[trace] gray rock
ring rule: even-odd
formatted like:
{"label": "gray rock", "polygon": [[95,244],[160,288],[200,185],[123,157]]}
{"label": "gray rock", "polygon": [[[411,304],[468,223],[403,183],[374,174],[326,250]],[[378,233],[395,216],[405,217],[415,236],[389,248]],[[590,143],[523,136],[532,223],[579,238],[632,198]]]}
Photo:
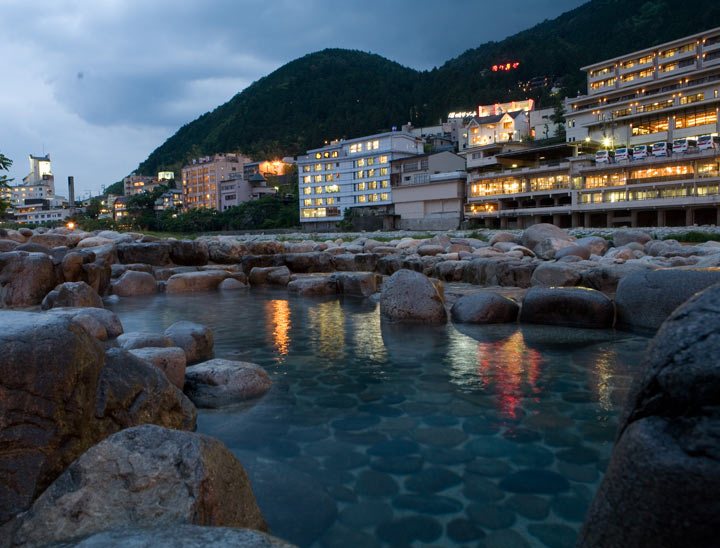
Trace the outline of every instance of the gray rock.
{"label": "gray rock", "polygon": [[552,239],[564,241],[571,241],[573,238],[564,230],[554,225],[545,223],[540,223],[527,228],[522,234],[520,243],[524,246],[536,252],[535,247],[542,241],[549,238]]}
{"label": "gray rock", "polygon": [[209,259],[209,252],[207,243],[201,240],[171,240],[169,253],[171,261],[178,265],[198,266],[207,264]]}
{"label": "gray rock", "polygon": [[332,278],[337,282],[338,288],[338,292],[342,294],[366,297],[371,295],[377,292],[379,284],[377,275],[370,272],[341,272],[332,274]]}
{"label": "gray rock", "polygon": [[248,254],[247,246],[233,237],[220,237],[216,240],[207,240],[206,243],[208,247],[209,260],[221,264],[236,264],[241,262],[244,255]]}
{"label": "gray rock", "polygon": [[694,294],[716,283],[720,283],[720,270],[658,270],[656,271],[631,273],[621,279],[618,285],[615,300],[617,311],[618,327],[641,330],[656,330],[674,310]]}
{"label": "gray rock", "polygon": [[531,286],[531,277],[538,263],[514,259],[510,260],[501,260],[494,258],[478,258],[471,261],[465,267],[463,271],[463,282],[484,286],[492,286],[496,285],[508,287],[517,287],[526,288]]}
{"label": "gray rock", "polygon": [[489,324],[494,323],[507,323],[517,321],[519,309],[519,305],[510,299],[494,293],[484,291],[480,291],[469,295],[463,296],[455,302],[451,309],[451,317],[454,322],[465,323]]}
{"label": "gray rock", "polygon": [[423,244],[417,247],[417,253],[421,256],[431,255],[433,256],[445,252],[444,246],[427,244]]}
{"label": "gray rock", "polygon": [[239,461],[221,442],[208,436],[149,425],[142,425],[116,433],[91,448],[67,468],[35,502],[27,513],[23,515],[14,539],[15,544],[34,545],[65,540],[110,529],[134,527],[162,527],[184,524],[231,526],[267,530],[267,526],[255,501],[247,474]]}
{"label": "gray rock", "polygon": [[[17,251],[24,251],[34,253],[44,253],[49,255],[53,255],[53,249],[46,246],[35,243],[28,242],[23,244],[18,245],[15,249]],[[61,249],[67,249],[67,246],[62,246]]]}
{"label": "gray rock", "polygon": [[362,253],[352,254],[347,253],[332,256],[332,263],[334,270],[341,271],[374,271],[379,257],[373,253]]}
{"label": "gray rock", "polygon": [[173,324],[165,330],[165,335],[172,341],[173,345],[182,348],[185,352],[188,364],[204,361],[212,358],[214,353],[214,340],[212,331],[203,325],[187,321],[181,321]]}
{"label": "gray rock", "polygon": [[285,266],[281,266],[277,267],[253,267],[250,271],[248,278],[250,285],[275,285],[286,286],[290,280],[290,270]]}
{"label": "gray rock", "polygon": [[165,375],[172,384],[182,390],[185,382],[186,356],[184,350],[178,347],[143,347],[143,348],[130,349],[130,353],[137,357],[146,361],[164,373]]}
{"label": "gray rock", "polygon": [[613,242],[616,247],[620,247],[632,242],[636,242],[640,244],[644,244],[653,238],[645,232],[638,230],[620,230],[613,233]]}
{"label": "gray rock", "polygon": [[570,247],[575,248],[574,242],[558,238],[545,238],[538,243],[532,250],[540,259],[550,260],[555,258],[558,251],[564,248]]}
{"label": "gray rock", "polygon": [[146,529],[127,528],[100,532],[81,538],[53,544],[53,548],[105,548],[109,546],[116,548],[205,548],[209,546],[247,548],[297,548],[296,546],[261,532],[246,529],[209,526],[179,525],[175,524],[169,527]]}
{"label": "gray rock", "polygon": [[92,287],[83,281],[77,282],[65,282],[49,293],[42,301],[42,309],[45,310],[56,307],[85,307],[104,308],[101,297],[98,294]]}
{"label": "gray rock", "polygon": [[447,318],[442,291],[442,287],[438,281],[438,287],[430,281],[427,277],[419,273],[408,270],[400,270],[394,274],[384,283],[380,301],[381,314],[387,318],[400,321],[416,321],[426,323],[436,323],[445,322]]}
{"label": "gray rock", "polygon": [[331,272],[333,269],[331,258],[333,257],[328,253],[320,252],[309,252],[307,253],[288,253],[283,256],[285,264],[291,272],[301,273],[320,272]]}
{"label": "gray rock", "polygon": [[132,270],[127,270],[117,281],[111,284],[113,294],[120,296],[124,296],[143,295],[157,293],[157,282],[151,273]]}
{"label": "gray rock", "polygon": [[599,291],[586,288],[547,288],[533,287],[525,294],[520,313],[520,322],[586,328],[607,328],[612,327],[614,319],[614,309],[612,301]]}
{"label": "gray rock", "polygon": [[117,337],[117,344],[124,349],[129,350],[150,347],[171,347],[173,344],[171,340],[165,335],[151,332],[128,332]]}
{"label": "gray rock", "polygon": [[573,263],[563,262],[548,262],[538,265],[533,272],[531,280],[531,286],[538,286],[552,287],[556,286],[577,286],[581,280],[581,273],[584,268]]}
{"label": "gray rock", "polygon": [[48,292],[55,287],[57,280],[54,266],[50,257],[45,254],[16,251],[0,253],[0,307],[4,308],[23,307],[39,305]]}
{"label": "gray rock", "polygon": [[119,262],[124,264],[141,263],[157,266],[162,266],[170,264],[170,243],[158,241],[149,243],[121,243],[117,245],[117,253]]}
{"label": "gray rock", "polygon": [[271,255],[284,253],[285,249],[284,243],[282,242],[271,240],[259,240],[257,241],[250,241],[246,244],[249,253],[255,255]]}
{"label": "gray rock", "polygon": [[288,287],[288,292],[308,296],[313,295],[317,296],[330,295],[338,294],[338,285],[336,280],[329,276],[310,276],[295,279],[289,282]]}
{"label": "gray rock", "polygon": [[504,232],[497,232],[490,238],[489,244],[492,246],[500,242],[511,242],[517,244],[521,243],[521,238],[517,235],[512,233]]}
{"label": "gray rock", "polygon": [[[156,280],[161,281],[167,281],[171,277],[176,274],[181,274],[200,271],[198,267],[190,266],[181,266],[177,267],[169,267],[153,268],[153,274]],[[218,268],[219,271],[223,269]]]}
{"label": "gray rock", "polygon": [[574,243],[578,246],[584,247],[590,251],[590,254],[601,256],[607,251],[609,244],[607,240],[601,237],[595,236],[589,236],[587,237],[577,239]]}
{"label": "gray rock", "polygon": [[6,239],[0,239],[0,252],[5,252],[12,251],[20,245],[17,241]]}
{"label": "gray rock", "polygon": [[167,280],[166,293],[175,293],[205,291],[209,291],[217,289],[221,282],[231,275],[225,270],[212,270],[208,271],[191,272],[176,274],[173,275]]}
{"label": "gray rock", "polygon": [[43,246],[47,248],[52,248],[62,246],[67,246],[71,245],[71,240],[67,236],[60,234],[44,233],[46,234],[35,234],[29,239],[29,243]]}
{"label": "gray rock", "polygon": [[567,256],[576,256],[581,258],[585,260],[589,259],[592,253],[590,249],[586,247],[579,245],[577,241],[573,243],[576,245],[567,246],[557,250],[554,256],[555,259],[560,259]]}
{"label": "gray rock", "polygon": [[633,272],[647,272],[655,269],[658,267],[638,261],[631,261],[623,264],[610,264],[602,265],[582,271],[582,278],[579,285],[591,288],[608,293],[612,293],[616,291],[618,284],[622,278]]}
{"label": "gray rock", "polygon": [[[82,317],[90,317],[97,321],[104,329],[108,337],[112,338],[117,337],[122,334],[124,330],[121,322],[118,316],[110,310],[92,307],[74,308],[57,307],[49,310],[49,314],[64,316],[71,318]],[[84,321],[81,319],[81,323]]]}
{"label": "gray rock", "polygon": [[151,422],[172,428],[194,429],[196,414],[193,404],[157,370],[120,349],[103,350],[99,342],[68,318],[59,314],[16,312],[0,312],[0,346],[3,350],[3,358],[0,362],[0,414],[3,418],[0,428],[0,524],[7,522],[16,513],[27,509],[35,498],[74,460],[90,447],[113,433],[125,428]]}
{"label": "gray rock", "polygon": [[245,289],[248,287],[246,283],[244,283],[240,280],[235,278],[227,278],[218,285],[218,289],[222,291],[232,290]]}
{"label": "gray rock", "polygon": [[141,263],[135,264],[115,264],[111,265],[111,278],[115,279],[118,278],[128,271],[133,271],[144,272],[148,273],[153,274],[153,266]]}
{"label": "gray rock", "polygon": [[214,359],[187,368],[185,379],[185,394],[200,408],[216,408],[260,397],[271,387],[272,382],[267,372],[258,365],[253,363],[218,359]]}
{"label": "gray rock", "polygon": [[720,485],[720,417],[718,411],[720,372],[715,357],[720,351],[720,286],[716,285],[698,294],[674,311],[664,323],[649,346],[639,372],[635,377],[624,406],[616,442],[606,474],[587,514],[578,542],[578,547],[654,546],[658,547],[713,546],[717,544],[717,533],[720,528],[720,501],[717,496]]}

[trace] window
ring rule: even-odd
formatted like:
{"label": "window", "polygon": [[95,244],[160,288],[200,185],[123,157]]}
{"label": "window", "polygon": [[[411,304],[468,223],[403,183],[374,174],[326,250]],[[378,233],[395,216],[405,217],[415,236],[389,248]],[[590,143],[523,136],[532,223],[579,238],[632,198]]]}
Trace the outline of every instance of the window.
{"label": "window", "polygon": [[325,192],[328,193],[336,193],[340,191],[340,189],[339,185],[335,184],[331,185],[329,185],[324,187]]}
{"label": "window", "polygon": [[317,183],[322,182],[323,178],[323,176],[321,175],[315,175],[314,178],[314,182]]}
{"label": "window", "polygon": [[376,159],[371,157],[367,159],[367,164],[368,166],[376,164],[375,163]]}
{"label": "window", "polygon": [[358,183],[356,186],[356,190],[359,191],[364,191],[366,188],[366,183],[362,182],[363,183]]}
{"label": "window", "polygon": [[322,156],[320,152],[319,152],[315,154],[315,158],[318,159],[320,159]]}
{"label": "window", "polygon": [[332,170],[333,168],[333,163],[326,163],[325,166],[325,170]]}
{"label": "window", "polygon": [[381,188],[389,188],[389,182],[388,180],[385,180],[381,181]]}
{"label": "window", "polygon": [[377,188],[377,181],[371,181],[367,183],[367,188],[370,190],[376,190]]}
{"label": "window", "polygon": [[328,158],[330,155],[331,154],[327,151],[323,153],[323,157],[326,158]]}
{"label": "window", "polygon": [[358,195],[360,196],[356,196],[356,203],[365,203],[367,200],[367,196],[365,195]]}
{"label": "window", "polygon": [[388,175],[388,168],[386,167],[379,169],[379,174],[380,176],[384,176]]}
{"label": "window", "polygon": [[375,175],[375,169],[369,169],[368,171],[367,169],[366,176],[369,177],[374,177]]}
{"label": "window", "polygon": [[378,194],[370,194],[369,193],[368,198],[370,202],[377,202],[378,200]]}
{"label": "window", "polygon": [[379,147],[379,140],[374,140],[372,141],[368,141],[366,144],[366,150],[370,151],[371,150],[377,150]]}
{"label": "window", "polygon": [[717,112],[714,108],[712,109],[698,110],[677,115],[675,121],[675,126],[677,129],[681,128],[698,126],[717,123]]}
{"label": "window", "polygon": [[699,164],[697,167],[697,173],[699,178],[715,177],[719,177],[718,162],[710,162],[712,163]]}
{"label": "window", "polygon": [[365,171],[363,170],[358,170],[360,171],[355,172],[355,179],[360,179],[365,177]]}
{"label": "window", "polygon": [[338,156],[338,151],[332,151],[331,157],[333,158],[337,158]]}
{"label": "window", "polygon": [[605,68],[595,70],[590,72],[591,77],[596,77],[611,73],[612,67],[603,67]]}
{"label": "window", "polygon": [[618,110],[613,113],[613,118],[616,118],[629,115],[633,113],[631,108],[628,108],[624,109]]}
{"label": "window", "polygon": [[325,176],[325,180],[326,182],[330,182],[334,180],[333,174],[326,174]]}
{"label": "window", "polygon": [[546,190],[557,188],[564,188],[568,186],[569,180],[569,175],[560,174],[559,175],[555,175],[536,177],[531,178],[530,181],[531,191]]}
{"label": "window", "polygon": [[307,195],[310,194],[311,194],[312,190],[310,187],[305,187],[307,188],[303,188],[303,194]]}
{"label": "window", "polygon": [[322,185],[317,187],[316,186],[314,190],[316,194],[318,194],[322,193],[323,189]]}
{"label": "window", "polygon": [[323,205],[323,198],[316,198],[315,201],[315,205]]}
{"label": "window", "polygon": [[389,200],[389,193],[381,193],[381,199],[382,201],[386,201]]}
{"label": "window", "polygon": [[305,206],[311,206],[312,204],[312,199],[304,199],[303,202]]}
{"label": "window", "polygon": [[326,203],[327,205],[331,205],[335,203],[335,199],[333,197],[330,197],[326,198]]}
{"label": "window", "polygon": [[310,183],[311,181],[311,176],[308,175],[303,177],[303,183],[306,184]]}
{"label": "window", "polygon": [[357,143],[355,144],[351,144],[350,147],[350,153],[352,154],[362,152],[363,147],[361,143]]}
{"label": "window", "polygon": [[632,127],[632,136],[641,135],[646,135],[660,132],[667,131],[668,127],[668,117],[663,118],[653,118],[640,121],[635,123]]}
{"label": "window", "polygon": [[513,123],[512,121],[508,121],[503,123],[503,129],[512,129],[513,127]]}
{"label": "window", "polygon": [[617,173],[588,176],[586,179],[586,188],[597,188],[609,186],[623,186],[627,184],[626,175],[622,172]]}
{"label": "window", "polygon": [[656,168],[641,169],[632,171],[630,175],[631,180],[656,178],[675,179],[692,178],[694,171],[692,164],[684,164],[686,165],[667,166]]}
{"label": "window", "polygon": [[380,164],[384,164],[388,162],[388,156],[386,155],[381,155],[379,158],[379,162]]}
{"label": "window", "polygon": [[664,73],[673,71],[677,69],[678,67],[678,63],[676,62],[674,63],[670,63],[663,66],[662,65],[661,71]]}
{"label": "window", "polygon": [[314,171],[321,171],[322,169],[322,164],[318,163],[314,165]]}
{"label": "window", "polygon": [[355,167],[364,167],[366,164],[366,160],[364,159],[360,159],[356,161],[355,162]]}
{"label": "window", "polygon": [[661,102],[656,102],[651,104],[639,105],[636,108],[636,112],[640,113],[643,112],[650,112],[663,109],[668,108],[673,106],[673,99],[669,99]]}
{"label": "window", "polygon": [[690,104],[699,101],[703,101],[704,99],[704,94],[702,93],[697,93],[697,94],[686,96],[681,97],[680,100],[680,104]]}

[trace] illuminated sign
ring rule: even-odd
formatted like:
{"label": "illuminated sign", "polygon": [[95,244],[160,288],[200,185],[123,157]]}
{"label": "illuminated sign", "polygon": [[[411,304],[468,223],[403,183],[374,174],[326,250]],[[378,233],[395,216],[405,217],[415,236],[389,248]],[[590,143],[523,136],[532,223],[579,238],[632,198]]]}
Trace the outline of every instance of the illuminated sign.
{"label": "illuminated sign", "polygon": [[163,172],[159,172],[158,175],[158,179],[161,180],[170,180],[174,179],[174,172],[165,171]]}
{"label": "illuminated sign", "polygon": [[509,62],[504,64],[494,65],[492,67],[492,71],[498,72],[499,71],[507,71],[511,70],[516,69],[518,68],[520,63],[518,62],[513,62],[511,63]]}
{"label": "illuminated sign", "polygon": [[526,112],[534,109],[534,99],[527,99],[526,100],[514,101],[506,103],[497,103],[492,105],[478,106],[478,111],[477,116],[482,117],[496,115],[508,112],[513,112],[522,110]]}
{"label": "illuminated sign", "polygon": [[451,119],[463,118],[472,117],[478,114],[474,111],[461,111],[459,112],[452,112],[448,114],[448,118]]}

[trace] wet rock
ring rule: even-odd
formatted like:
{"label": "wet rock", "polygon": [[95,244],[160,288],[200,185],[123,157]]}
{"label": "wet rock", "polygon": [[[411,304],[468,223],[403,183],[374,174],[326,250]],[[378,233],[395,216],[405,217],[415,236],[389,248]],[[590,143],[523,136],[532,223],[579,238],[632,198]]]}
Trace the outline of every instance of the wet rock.
{"label": "wet rock", "polygon": [[117,249],[118,261],[123,264],[140,263],[148,264],[156,266],[164,266],[171,263],[170,256],[170,244],[167,242],[153,242],[149,243],[122,243],[117,245]]}
{"label": "wet rock", "polygon": [[36,244],[49,248],[71,245],[71,240],[67,236],[60,234],[47,233],[43,234],[35,234],[29,239],[29,243]]}
{"label": "wet rock", "polygon": [[563,239],[555,238],[545,238],[538,243],[532,250],[540,259],[550,260],[556,258],[556,254],[561,250],[565,248],[576,248],[574,242]]}
{"label": "wet rock", "polygon": [[[137,264],[130,264],[126,265],[116,264],[111,265],[111,278],[114,279],[120,278],[125,272],[130,271],[135,271],[148,273],[153,274],[153,266],[139,263]],[[72,253],[68,255],[72,255],[76,253]]]}
{"label": "wet rock", "polygon": [[447,534],[449,538],[458,543],[462,543],[484,538],[485,534],[480,527],[476,526],[472,521],[464,518],[455,518],[447,524]]}
{"label": "wet rock", "polygon": [[617,438],[606,474],[589,509],[578,543],[580,547],[648,545],[661,547],[680,546],[710,546],[716,544],[720,518],[720,503],[716,495],[720,485],[720,443],[718,405],[720,371],[714,358],[720,350],[720,286],[715,285],[700,293],[675,310],[663,324],[648,348],[628,394],[620,421]]}
{"label": "wet rock", "polygon": [[[36,243],[32,243],[28,242],[28,243],[21,244],[14,248],[14,250],[19,251],[24,251],[34,253],[44,253],[49,255],[53,255],[53,250],[49,247]],[[66,245],[61,247],[64,249],[67,249]]]}
{"label": "wet rock", "polygon": [[531,520],[543,520],[549,515],[550,509],[550,502],[546,499],[535,495],[527,494],[519,494],[513,496],[508,499],[507,503],[509,507],[519,514]]}
{"label": "wet rock", "polygon": [[460,476],[451,471],[444,468],[436,467],[432,467],[424,469],[410,477],[406,480],[405,485],[408,490],[420,493],[434,493],[446,490],[452,486],[460,484],[462,480]]}
{"label": "wet rock", "polygon": [[467,514],[475,524],[489,529],[505,529],[511,527],[514,523],[516,519],[515,513],[509,507],[488,503],[471,503],[466,509]]}
{"label": "wet rock", "polygon": [[85,307],[104,308],[102,300],[96,291],[85,282],[81,281],[77,282],[65,282],[46,295],[42,302],[42,309],[45,310],[56,307]]}
{"label": "wet rock", "polygon": [[185,383],[185,378],[186,358],[185,353],[181,348],[175,347],[143,347],[129,350],[133,355],[148,362],[159,370],[163,372],[170,382],[177,387],[182,390]]}
{"label": "wet rock", "polygon": [[214,342],[212,330],[203,325],[187,321],[181,321],[175,323],[166,329],[164,333],[172,342],[174,346],[178,346],[185,351],[188,365],[210,359],[213,357],[214,349]]}
{"label": "wet rock", "polygon": [[529,290],[524,297],[520,314],[520,322],[588,328],[605,328],[612,327],[614,319],[614,310],[613,303],[603,294],[595,290],[584,288],[542,288],[536,287]]}
{"label": "wet rock", "polygon": [[49,314],[69,317],[74,319],[79,317],[82,323],[82,317],[90,317],[99,323],[104,329],[107,336],[111,338],[117,337],[123,333],[123,327],[119,318],[115,313],[109,310],[105,309],[91,307],[77,308],[68,308],[59,307],[48,310]]}
{"label": "wet rock", "polygon": [[555,259],[560,259],[567,256],[576,256],[584,260],[589,260],[592,253],[589,248],[579,245],[577,240],[572,246],[562,247],[561,249],[557,250],[554,256]]}
{"label": "wet rock", "polygon": [[581,280],[581,273],[583,268],[573,263],[563,262],[547,262],[537,266],[533,273],[531,280],[532,286],[554,287],[567,286],[577,286]]}
{"label": "wet rock", "polygon": [[298,278],[289,282],[288,287],[288,292],[295,293],[306,296],[315,295],[313,296],[333,295],[338,293],[338,285],[335,279],[329,276],[323,276],[321,277],[306,277]]}
{"label": "wet rock", "polygon": [[349,295],[366,297],[378,292],[378,276],[371,272],[339,272],[333,274],[332,277],[337,283],[339,293]]}
{"label": "wet rock", "polygon": [[16,251],[0,253],[0,307],[7,308],[32,306],[40,304],[43,299],[56,285],[56,274],[51,258],[45,254]]}
{"label": "wet rock", "polygon": [[400,270],[394,274],[384,283],[380,302],[381,314],[387,318],[398,321],[415,321],[425,323],[438,323],[446,321],[447,315],[445,308],[443,295],[438,289],[428,278],[421,274],[407,270]]}
{"label": "wet rock", "polygon": [[299,253],[288,253],[284,255],[284,260],[285,264],[291,272],[298,273],[327,272],[331,272],[333,268],[331,259],[332,257],[329,253],[319,252]]}
{"label": "wet rock", "polygon": [[209,258],[209,252],[207,243],[201,240],[169,240],[170,247],[169,252],[170,260],[174,263],[178,265],[194,266],[207,265]]}
{"label": "wet rock", "polygon": [[217,239],[205,240],[208,247],[209,260],[216,263],[223,264],[236,264],[241,262],[244,255],[248,254],[247,246],[233,237],[221,237]]}
{"label": "wet rock", "polygon": [[557,548],[574,548],[576,545],[577,531],[565,525],[549,523],[544,523],[540,524],[529,524],[528,527],[530,534],[537,538],[546,546]]}
{"label": "wet rock", "polygon": [[363,495],[377,497],[385,497],[397,494],[399,488],[393,477],[388,474],[371,470],[367,470],[360,473],[357,478],[355,485],[355,492]]}
{"label": "wet rock", "polygon": [[285,266],[280,266],[276,267],[253,267],[250,271],[248,277],[250,285],[274,285],[287,286],[290,280],[290,270]]}
{"label": "wet rock", "polygon": [[621,279],[631,273],[638,271],[645,272],[653,270],[657,268],[647,263],[642,263],[639,261],[632,261],[622,264],[605,264],[582,271],[582,279],[579,285],[608,293],[614,293]]}
{"label": "wet rock", "polygon": [[335,270],[340,271],[365,271],[370,272],[374,271],[377,263],[378,256],[372,253],[358,253],[356,254],[344,254],[334,255],[332,258],[332,264]]}
{"label": "wet rock", "polygon": [[426,543],[431,542],[439,538],[442,535],[443,527],[436,519],[425,516],[410,516],[391,521],[380,524],[376,529],[376,533],[379,538],[387,542],[392,546],[409,546],[413,541],[418,540]]}
{"label": "wet rock", "polygon": [[569,482],[562,476],[552,471],[540,469],[526,469],[511,474],[502,479],[499,486],[503,490],[516,493],[551,494],[566,491],[570,488]]}
{"label": "wet rock", "polygon": [[530,287],[532,274],[538,264],[515,259],[509,260],[506,259],[500,260],[488,258],[480,258],[471,260],[463,272],[463,282],[484,286],[491,286],[496,285],[510,287],[519,287],[523,288]]}
{"label": "wet rock", "polygon": [[222,270],[213,270],[209,271],[193,272],[175,274],[167,280],[166,293],[173,293],[192,292],[201,291],[209,291],[217,289],[221,282],[229,277],[229,272]]}
{"label": "wet rock", "polygon": [[113,294],[120,296],[144,295],[158,292],[157,282],[151,273],[146,272],[142,272],[131,270],[127,270],[117,281],[111,284]]}
{"label": "wet rock", "polygon": [[119,346],[128,350],[150,347],[171,347],[173,344],[171,340],[165,335],[151,332],[129,332],[118,336],[117,343]]}
{"label": "wet rock", "polygon": [[620,230],[613,233],[613,242],[616,247],[621,247],[633,242],[636,242],[640,244],[644,244],[652,240],[651,236],[645,232],[638,230]]}
{"label": "wet rock", "polygon": [[480,291],[470,295],[466,295],[457,300],[453,305],[451,309],[451,317],[454,322],[465,323],[490,324],[491,323],[508,323],[517,321],[519,309],[519,305],[512,300],[492,292]]}
{"label": "wet rock", "polygon": [[610,245],[607,240],[601,237],[595,236],[587,236],[589,237],[580,238],[575,241],[575,245],[583,247],[589,250],[590,254],[600,256],[604,255]]}
{"label": "wet rock", "polygon": [[413,494],[411,495],[402,495],[398,496],[393,499],[393,506],[400,509],[407,510],[423,514],[435,515],[448,514],[453,514],[462,511],[464,505],[459,501],[449,497],[434,495]]}
{"label": "wet rock", "polygon": [[75,246],[79,249],[87,248],[106,245],[115,245],[115,241],[111,239],[107,238],[103,238],[98,236],[92,236],[83,239]]}
{"label": "wet rock", "polygon": [[250,241],[246,243],[247,248],[249,253],[255,255],[267,255],[280,254],[285,251],[285,246],[283,242],[268,240],[263,241],[257,240],[259,241]]}
{"label": "wet rock", "polygon": [[220,441],[203,435],[158,427],[153,425],[145,425],[124,430],[111,436],[88,450],[54,481],[23,516],[14,540],[18,543],[36,545],[94,533],[108,529],[179,524],[227,526],[267,530],[267,526],[255,501],[248,477],[241,463]]}
{"label": "wet rock", "polygon": [[234,278],[227,278],[218,285],[218,289],[222,291],[245,289],[249,286],[244,283],[238,279]]}
{"label": "wet rock", "polygon": [[256,364],[252,363],[219,359],[213,359],[188,368],[185,373],[185,392],[195,405],[202,408],[216,408],[260,397],[271,387],[272,382],[266,371]]}
{"label": "wet rock", "polygon": [[353,528],[362,528],[391,520],[393,516],[393,510],[389,505],[382,502],[367,501],[349,505],[339,514],[339,520],[346,525]]}
{"label": "wet rock", "polygon": [[498,232],[494,233],[489,242],[491,246],[497,243],[502,242],[511,242],[517,244],[521,243],[521,238],[516,234],[505,232]]}
{"label": "wet rock", "polygon": [[659,271],[631,273],[624,277],[618,285],[615,300],[617,311],[618,325],[625,328],[644,330],[656,330],[675,309],[697,292],[701,291],[709,286],[720,282],[720,270],[657,270]]}
{"label": "wet rock", "polygon": [[17,241],[6,239],[0,239],[0,252],[4,252],[13,251],[19,245]]}

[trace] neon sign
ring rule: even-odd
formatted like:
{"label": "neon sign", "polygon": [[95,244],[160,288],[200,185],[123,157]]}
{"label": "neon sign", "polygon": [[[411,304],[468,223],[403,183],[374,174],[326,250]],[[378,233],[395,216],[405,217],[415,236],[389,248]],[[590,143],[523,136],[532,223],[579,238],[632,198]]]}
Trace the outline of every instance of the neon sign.
{"label": "neon sign", "polygon": [[519,62],[515,62],[509,63],[509,62],[504,64],[494,65],[492,67],[492,71],[507,71],[518,68],[520,63]]}

